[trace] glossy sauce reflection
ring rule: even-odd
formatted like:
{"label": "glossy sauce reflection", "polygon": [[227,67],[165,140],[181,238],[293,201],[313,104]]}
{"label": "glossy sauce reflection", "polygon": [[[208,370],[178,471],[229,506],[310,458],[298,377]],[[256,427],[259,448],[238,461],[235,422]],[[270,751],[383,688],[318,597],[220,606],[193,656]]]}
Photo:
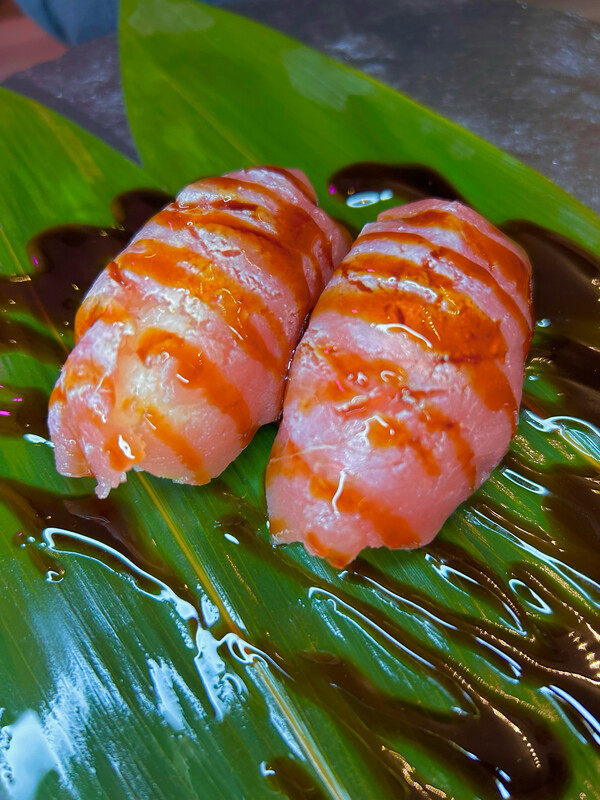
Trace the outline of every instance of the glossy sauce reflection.
{"label": "glossy sauce reflection", "polygon": [[[562,798],[569,779],[568,757],[552,726],[531,709],[476,682],[465,667],[442,656],[434,646],[415,639],[388,613],[357,597],[356,589],[378,593],[397,606],[437,620],[444,637],[468,648],[482,648],[488,660],[503,671],[520,670],[518,680],[552,694],[597,758],[600,711],[600,685],[596,670],[580,643],[593,647],[593,631],[600,629],[599,615],[582,614],[568,591],[550,592],[545,570],[560,562],[587,595],[595,597],[600,608],[600,569],[595,558],[600,537],[600,485],[597,472],[591,467],[539,469],[513,452],[502,467],[544,489],[539,501],[561,535],[557,543],[481,493],[469,502],[467,509],[500,526],[525,547],[535,548],[536,558],[508,565],[511,584],[491,570],[478,556],[440,537],[426,549],[430,564],[496,608],[510,624],[499,626],[450,608],[429,593],[393,579],[365,558],[357,560],[339,581],[318,579],[284,550],[274,550],[255,532],[260,518],[217,481],[211,488],[230,509],[221,524],[238,539],[241,548],[254,552],[275,572],[282,572],[315,597],[334,596],[348,614],[369,620],[370,634],[398,642],[397,660],[421,659],[461,705],[466,696],[471,704],[468,715],[441,715],[428,710],[426,701],[415,706],[381,690],[369,676],[334,653],[304,653],[270,652],[303,693],[352,733],[359,757],[379,775],[387,793],[409,798],[439,798],[388,743],[398,733],[414,738],[432,759],[440,759],[483,796],[548,800]],[[597,259],[566,240],[524,221],[504,225],[504,230],[526,248],[535,267],[537,316],[545,320],[534,341],[529,364],[541,364],[562,392],[553,404],[525,392],[524,409],[543,417],[557,413],[591,420],[598,409],[599,368],[597,332]],[[123,248],[132,232],[171,198],[151,192],[131,193],[118,199],[119,227],[103,229],[75,225],[39,234],[29,247],[37,271],[30,281],[1,280],[3,309],[0,350],[29,354],[60,366],[65,347],[22,320],[10,319],[11,311],[28,312],[43,319],[41,308],[68,343],[77,303],[97,273]],[[196,598],[156,554],[141,546],[134,522],[109,501],[59,497],[16,481],[4,481],[1,498],[21,520],[23,533],[15,538],[16,553],[26,553],[47,580],[58,580],[64,575],[64,564],[39,546],[39,531],[49,525],[77,530],[116,549],[193,604]],[[423,167],[394,169],[349,166],[332,181],[341,192],[347,179],[355,192],[391,189],[404,200],[426,195],[434,178]],[[47,398],[43,390],[6,386],[0,396],[0,436],[34,435],[44,441]],[[271,784],[292,798],[319,797],[319,789],[294,759],[271,759],[264,772]],[[550,610],[543,624],[511,587],[516,586]],[[447,182],[437,196],[455,196]],[[193,365],[184,357],[186,376]],[[122,571],[123,564],[115,561],[110,567]]]}

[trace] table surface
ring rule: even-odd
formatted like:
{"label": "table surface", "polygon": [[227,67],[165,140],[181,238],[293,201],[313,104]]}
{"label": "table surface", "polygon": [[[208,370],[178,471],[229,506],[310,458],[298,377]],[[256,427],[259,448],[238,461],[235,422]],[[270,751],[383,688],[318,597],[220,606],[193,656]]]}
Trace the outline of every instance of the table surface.
{"label": "table surface", "polygon": [[[333,57],[375,77],[487,139],[553,180],[588,206],[600,211],[600,24],[572,14],[529,6],[507,0],[330,0],[240,0],[224,3],[225,7],[283,31]],[[116,36],[109,36],[71,49],[63,57],[11,77],[5,84],[66,114],[131,156],[136,154],[126,122],[121,91]]]}

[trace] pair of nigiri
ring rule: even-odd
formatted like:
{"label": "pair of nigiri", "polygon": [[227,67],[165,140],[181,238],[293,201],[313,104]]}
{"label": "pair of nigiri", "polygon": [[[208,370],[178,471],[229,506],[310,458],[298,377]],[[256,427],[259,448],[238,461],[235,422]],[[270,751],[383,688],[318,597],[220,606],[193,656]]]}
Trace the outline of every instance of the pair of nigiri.
{"label": "pair of nigiri", "polygon": [[[50,401],[49,422],[58,471],[68,476],[95,475],[98,495],[104,498],[134,467],[184,483],[203,484],[221,472],[245,447],[258,427],[279,417],[288,376],[281,424],[267,470],[267,496],[272,532],[278,542],[302,541],[308,549],[341,568],[366,546],[413,547],[430,542],[453,509],[487,478],[509,446],[521,397],[524,361],[532,331],[530,265],[524,252],[472,210],[457,203],[428,200],[389,210],[365,227],[351,249],[349,235],[316,205],[316,195],[304,173],[266,166],[201,180],[184,189],[175,201],[148,222],[94,283],[76,316],[76,345],[64,366]],[[304,325],[314,306],[310,322],[289,366]]]}

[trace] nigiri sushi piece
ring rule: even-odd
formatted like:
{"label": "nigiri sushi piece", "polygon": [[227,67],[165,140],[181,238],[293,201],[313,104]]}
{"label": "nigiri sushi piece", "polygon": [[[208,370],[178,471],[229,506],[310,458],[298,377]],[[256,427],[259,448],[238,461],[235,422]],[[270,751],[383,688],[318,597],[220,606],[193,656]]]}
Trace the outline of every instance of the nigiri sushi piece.
{"label": "nigiri sushi piece", "polygon": [[272,167],[256,167],[194,182],[143,227],[128,246],[97,278],[78,312],[75,324],[76,346],[67,359],[50,400],[49,424],[58,472],[71,477],[95,476],[99,498],[125,480],[127,471],[134,468],[183,483],[202,484],[219,474],[248,444],[257,428],[279,416],[288,363],[313,305],[350,244],[348,234],[316,205],[316,194],[303,172]]}
{"label": "nigiri sushi piece", "polygon": [[412,548],[429,543],[455,508],[485,481],[506,452],[516,426],[524,376],[524,362],[532,334],[531,265],[523,251],[472,209],[455,202],[424,200],[382,212],[375,223],[367,224],[320,297],[291,365],[281,424],[267,469],[266,484],[271,531],[277,543],[302,541],[310,553],[324,557],[340,569],[366,547]]}

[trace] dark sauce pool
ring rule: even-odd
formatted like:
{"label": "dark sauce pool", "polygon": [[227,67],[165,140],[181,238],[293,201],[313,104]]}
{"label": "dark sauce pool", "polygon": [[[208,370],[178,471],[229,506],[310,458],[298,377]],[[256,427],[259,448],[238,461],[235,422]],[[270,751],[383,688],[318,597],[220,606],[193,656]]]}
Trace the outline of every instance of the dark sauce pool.
{"label": "dark sauce pool", "polygon": [[[428,617],[454,644],[483,649],[489,662],[560,701],[569,722],[590,747],[590,758],[600,758],[600,684],[597,666],[588,656],[600,625],[600,614],[582,614],[566,589],[549,591],[543,567],[557,559],[600,609],[600,563],[596,557],[600,536],[600,477],[592,465],[548,468],[524,458],[518,447],[510,451],[501,468],[529,485],[543,487],[539,502],[560,533],[559,541],[535,525],[528,525],[505,504],[479,491],[468,503],[468,512],[500,526],[538,555],[527,564],[511,564],[512,579],[527,587],[549,611],[542,622],[477,555],[440,537],[427,548],[427,557],[456,582],[515,621],[515,627],[502,627],[445,605],[427,592],[393,578],[364,558],[357,559],[335,582],[316,578],[281,550],[275,550],[256,531],[264,510],[249,508],[217,480],[210,489],[228,510],[219,521],[224,531],[274,570],[285,573],[314,596],[333,597],[370,624],[372,636],[389,647],[399,661],[413,659],[445,689],[464,713],[449,715],[429,709],[426,702],[407,702],[380,688],[370,675],[334,652],[279,652],[266,640],[255,645],[294,687],[346,729],[363,761],[377,773],[387,795],[413,799],[441,797],[388,743],[398,734],[411,737],[435,762],[458,774],[482,797],[550,800],[562,798],[572,776],[568,756],[555,727],[534,709],[475,680],[463,664],[407,632],[388,614],[356,598],[355,587],[375,592],[400,610],[413,609]],[[540,427],[549,416],[599,423],[600,353],[597,308],[600,261],[565,238],[525,221],[510,221],[501,227],[528,252],[534,267],[535,305],[539,325],[529,357],[529,369],[540,369],[556,387],[558,400],[551,403],[525,389],[523,408]],[[0,353],[18,351],[60,366],[70,345],[75,311],[94,278],[125,245],[137,229],[172,198],[160,192],[139,189],[117,197],[113,206],[116,224],[108,229],[76,224],[44,231],[29,243],[28,252],[35,271],[28,277],[3,278],[0,283]],[[0,498],[21,521],[22,532],[7,532],[47,580],[61,582],[66,572],[57,551],[81,552],[103,560],[119,572],[131,565],[135,580],[151,593],[152,581],[143,586],[145,573],[197,609],[197,620],[203,619],[195,595],[155,551],[142,544],[141,520],[125,513],[117,501],[62,497],[11,479],[0,486]],[[362,163],[340,169],[330,180],[330,193],[356,207],[393,200],[399,203],[431,196],[462,199],[444,177],[423,166]],[[47,438],[46,413],[48,398],[42,390],[4,385],[0,436]],[[267,785],[290,798],[325,798],[309,772],[294,758],[275,757],[263,766]],[[49,526],[85,534],[86,540],[105,544],[104,550],[55,538],[50,548],[40,535]],[[26,313],[43,324],[46,332],[26,321]]]}

